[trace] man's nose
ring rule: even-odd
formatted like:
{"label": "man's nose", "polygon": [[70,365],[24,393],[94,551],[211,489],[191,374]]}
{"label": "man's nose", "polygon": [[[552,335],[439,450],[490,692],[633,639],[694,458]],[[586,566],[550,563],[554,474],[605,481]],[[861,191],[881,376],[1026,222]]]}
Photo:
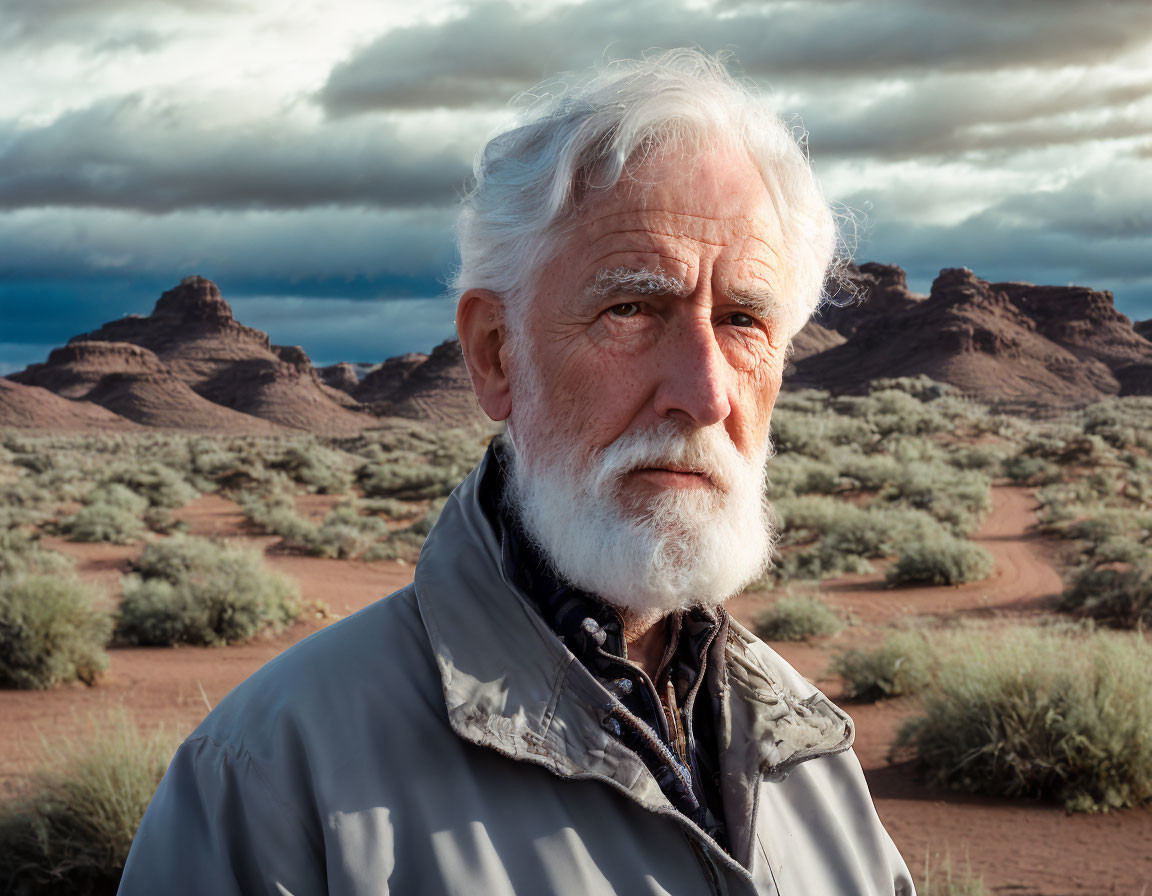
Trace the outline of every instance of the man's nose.
{"label": "man's nose", "polygon": [[655,411],[660,417],[674,418],[703,427],[713,425],[726,419],[731,412],[730,387],[731,368],[718,342],[712,323],[707,320],[696,320],[676,328],[661,341],[660,382],[655,395]]}

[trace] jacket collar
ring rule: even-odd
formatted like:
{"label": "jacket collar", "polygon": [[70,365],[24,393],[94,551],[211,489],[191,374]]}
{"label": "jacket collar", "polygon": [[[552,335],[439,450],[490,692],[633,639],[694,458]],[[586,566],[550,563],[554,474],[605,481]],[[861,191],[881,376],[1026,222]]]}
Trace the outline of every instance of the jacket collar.
{"label": "jacket collar", "polygon": [[[414,576],[417,600],[441,676],[449,722],[460,737],[517,759],[541,765],[560,776],[603,778],[653,811],[672,808],[639,757],[602,728],[607,712],[614,708],[613,697],[574,657],[505,575],[500,560],[500,546],[479,502],[479,484],[492,457],[490,453],[451,495],[424,545]],[[729,828],[734,810],[746,825],[753,807],[729,803],[752,798],[759,775],[778,780],[804,760],[849,749],[854,738],[851,720],[818,691],[798,693],[799,677],[747,630],[731,619],[725,644],[714,641],[708,667],[724,673],[708,676],[707,685],[719,699],[723,710],[717,724]]]}

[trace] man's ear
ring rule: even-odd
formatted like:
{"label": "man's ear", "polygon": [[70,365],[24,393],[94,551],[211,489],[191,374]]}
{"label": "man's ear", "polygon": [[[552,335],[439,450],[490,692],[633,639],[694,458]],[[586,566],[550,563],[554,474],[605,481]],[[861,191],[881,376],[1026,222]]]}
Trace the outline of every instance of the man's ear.
{"label": "man's ear", "polygon": [[471,289],[463,293],[458,304],[456,320],[457,332],[476,396],[483,410],[494,422],[506,419],[511,413],[510,383],[504,362],[504,350],[508,344],[504,316],[504,305],[499,296],[489,290]]}

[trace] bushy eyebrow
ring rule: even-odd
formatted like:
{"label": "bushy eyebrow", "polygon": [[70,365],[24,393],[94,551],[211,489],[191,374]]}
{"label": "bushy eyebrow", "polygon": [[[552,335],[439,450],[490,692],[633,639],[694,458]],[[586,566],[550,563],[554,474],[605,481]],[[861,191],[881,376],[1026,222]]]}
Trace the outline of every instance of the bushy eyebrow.
{"label": "bushy eyebrow", "polygon": [[727,294],[728,300],[748,309],[749,313],[763,320],[778,322],[783,321],[787,314],[787,306],[774,291],[766,287],[729,287]]}
{"label": "bushy eyebrow", "polygon": [[611,269],[602,269],[595,274],[585,291],[591,296],[602,297],[618,294],[683,296],[689,293],[684,281],[659,270],[638,269],[625,267],[618,267]]}
{"label": "bushy eyebrow", "polygon": [[[628,295],[662,295],[680,297],[688,295],[689,291],[685,282],[662,271],[621,266],[613,269],[602,269],[596,273],[585,290],[586,295],[597,298],[621,294]],[[767,287],[753,286],[744,287],[729,287],[726,294],[727,300],[747,309],[748,313],[760,319],[779,323],[786,317],[788,308],[775,292]]]}

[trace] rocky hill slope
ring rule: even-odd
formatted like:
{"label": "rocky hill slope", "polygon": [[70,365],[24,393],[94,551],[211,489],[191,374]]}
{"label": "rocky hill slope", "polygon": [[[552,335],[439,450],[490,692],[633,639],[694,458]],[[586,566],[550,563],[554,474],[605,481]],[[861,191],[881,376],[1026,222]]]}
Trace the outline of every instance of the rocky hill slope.
{"label": "rocky hill slope", "polygon": [[853,290],[859,299],[826,307],[816,316],[815,325],[844,337],[841,343],[796,358],[788,383],[792,387],[815,386],[839,392],[862,392],[873,378],[924,374],[987,401],[1030,401],[1080,405],[1109,396],[1152,393],[1152,345],[1114,305],[1111,293],[1074,286],[1041,286],[1017,282],[995,283],[982,280],[966,268],[943,269],[926,297],[909,293],[901,269],[872,263],[848,273],[848,288],[834,299],[842,303]]}
{"label": "rocky hill slope", "polygon": [[[375,366],[345,363],[315,369],[303,348],[272,345],[266,333],[239,323],[211,280],[191,276],[161,296],[150,316],[131,315],[76,337],[42,362],[11,376],[0,395],[0,425],[70,428],[140,425],[220,432],[310,431],[325,434],[354,434],[389,417],[407,417],[445,427],[490,425],[474,398],[458,341],[446,341],[428,354],[413,353],[390,358]],[[926,375],[986,401],[1081,405],[1113,395],[1152,394],[1152,320],[1135,324],[1115,309],[1111,293],[1084,288],[988,282],[962,267],[942,270],[926,297],[909,291],[903,269],[869,262],[848,269],[835,296],[796,337],[785,378],[786,388],[817,387],[839,392],[863,392],[873,378]],[[31,387],[49,390],[54,400],[32,398]]]}

